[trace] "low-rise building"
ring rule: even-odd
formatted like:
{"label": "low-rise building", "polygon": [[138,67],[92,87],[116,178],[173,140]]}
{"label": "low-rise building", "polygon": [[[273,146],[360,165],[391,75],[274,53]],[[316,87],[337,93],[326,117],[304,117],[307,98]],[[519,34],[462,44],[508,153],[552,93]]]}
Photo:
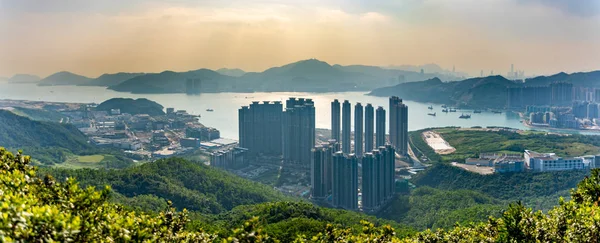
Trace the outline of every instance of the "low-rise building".
{"label": "low-rise building", "polygon": [[246,154],[247,149],[238,147],[230,149],[223,151],[217,151],[211,155],[211,166],[228,169],[235,169],[242,168],[248,166],[248,161],[244,159],[245,152]]}
{"label": "low-rise building", "polygon": [[584,167],[583,158],[581,157],[564,158],[558,156],[554,153],[539,153],[535,151],[525,150],[524,154],[525,160],[525,166],[532,171],[538,172],[549,171],[557,171],[566,170],[583,169]]}

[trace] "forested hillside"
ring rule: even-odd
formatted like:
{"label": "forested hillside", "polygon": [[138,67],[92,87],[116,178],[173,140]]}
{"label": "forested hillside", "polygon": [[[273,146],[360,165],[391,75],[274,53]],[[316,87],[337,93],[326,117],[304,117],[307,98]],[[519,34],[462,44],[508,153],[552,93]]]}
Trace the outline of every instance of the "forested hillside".
{"label": "forested hillside", "polygon": [[[95,241],[108,242],[142,241],[153,242],[209,242],[213,241],[232,242],[289,242],[292,238],[300,242],[598,242],[600,238],[600,206],[600,170],[593,170],[590,176],[584,179],[571,193],[572,201],[563,201],[547,213],[535,212],[518,203],[510,205],[499,218],[492,217],[485,223],[458,226],[449,230],[425,231],[414,235],[398,234],[389,226],[378,227],[364,220],[357,231],[339,224],[319,224],[307,220],[321,215],[327,217],[317,209],[307,205],[278,203],[246,210],[240,209],[241,213],[258,214],[262,217],[252,217],[238,228],[203,229],[198,221],[189,222],[186,210],[180,213],[168,208],[159,213],[136,212],[108,201],[111,189],[97,191],[93,188],[81,189],[76,180],[56,181],[50,176],[41,178],[36,175],[36,168],[29,165],[30,158],[19,154],[15,156],[0,148],[0,214],[0,235],[3,241],[30,242],[34,241],[87,242]],[[234,215],[228,223],[246,219],[246,215],[239,217]],[[344,220],[343,213],[330,215],[335,220]],[[284,222],[283,226],[270,228],[275,221]],[[287,222],[279,220],[294,215],[298,216]],[[315,224],[320,228],[311,228]],[[223,227],[216,224],[212,227]]]}

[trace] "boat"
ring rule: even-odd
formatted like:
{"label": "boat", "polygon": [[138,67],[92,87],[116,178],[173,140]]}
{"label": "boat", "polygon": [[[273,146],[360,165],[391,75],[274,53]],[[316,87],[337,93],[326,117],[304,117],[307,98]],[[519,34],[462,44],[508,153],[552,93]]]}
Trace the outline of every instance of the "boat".
{"label": "boat", "polygon": [[471,115],[469,114],[464,115],[466,114],[464,114],[460,114],[462,115],[458,118],[465,119],[470,119],[471,117]]}
{"label": "boat", "polygon": [[429,106],[428,109],[432,110],[434,108],[431,106]]}
{"label": "boat", "polygon": [[499,114],[503,112],[499,111],[493,110],[492,112],[495,114]]}
{"label": "boat", "polygon": [[447,114],[448,110],[449,109],[442,109],[442,112],[446,112]]}
{"label": "boat", "polygon": [[450,109],[449,112],[456,112],[456,109]]}
{"label": "boat", "polygon": [[206,109],[206,111],[211,112],[215,111],[214,110],[210,108],[208,109]]}
{"label": "boat", "polygon": [[447,105],[443,105],[440,107],[444,108],[447,108]]}
{"label": "boat", "polygon": [[432,113],[428,113],[428,115],[432,116],[436,116],[436,112]]}
{"label": "boat", "polygon": [[482,113],[482,111],[480,110],[474,110],[473,113]]}

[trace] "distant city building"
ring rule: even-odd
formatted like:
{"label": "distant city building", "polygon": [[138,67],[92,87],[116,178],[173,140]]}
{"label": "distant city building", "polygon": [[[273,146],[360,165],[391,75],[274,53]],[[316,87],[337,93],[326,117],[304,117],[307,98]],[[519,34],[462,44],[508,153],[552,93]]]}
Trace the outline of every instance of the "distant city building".
{"label": "distant city building", "polygon": [[214,128],[208,127],[189,127],[185,129],[186,137],[191,138],[197,138],[201,140],[202,141],[209,141],[211,140],[220,138],[220,131]]}
{"label": "distant city building", "polygon": [[408,154],[408,108],[405,103],[404,105],[401,99],[396,96],[389,97],[389,113],[390,140],[392,144],[399,154],[404,155]]}
{"label": "distant city building", "polygon": [[342,152],[345,154],[349,154],[351,151],[351,106],[348,100],[343,101],[342,110],[342,142],[341,140]]}
{"label": "distant city building", "polygon": [[186,93],[189,94],[199,94],[201,91],[201,80],[199,79],[186,79]]}
{"label": "distant city building", "polygon": [[247,151],[248,150],[244,148],[237,147],[223,151],[218,151],[212,154],[210,162],[211,166],[227,169],[237,169],[242,168],[248,166],[248,162],[244,157]]}
{"label": "distant city building", "polygon": [[166,113],[167,115],[171,115],[175,113],[175,109],[173,108],[166,108]]}
{"label": "distant city building", "polygon": [[371,152],[367,152],[362,160],[362,203],[363,211],[368,212],[374,211],[378,209],[388,200],[392,198],[395,187],[395,151],[391,145],[380,147],[380,148]]}
{"label": "distant city building", "polygon": [[507,108],[523,108],[531,105],[542,106],[567,106],[572,103],[575,99],[573,96],[574,89],[572,83],[556,82],[558,83],[553,83],[548,86],[535,86],[513,87],[508,87],[507,92],[508,96],[507,101]]}
{"label": "distant city building", "polygon": [[588,116],[588,105],[589,103],[585,101],[576,101],[578,102],[573,102],[572,107],[572,114],[577,118],[587,118]]}
{"label": "distant city building", "polygon": [[384,108],[380,106],[379,106],[376,111],[376,140],[375,145],[377,148],[386,144],[386,112]]}
{"label": "distant city building", "polygon": [[239,133],[240,147],[247,148],[249,155],[256,155],[260,154],[276,156],[282,155],[283,149],[282,131],[283,113],[283,107],[280,101],[270,102],[266,101],[262,103],[254,102],[248,106],[244,106],[238,110],[239,126]]}
{"label": "distant city building", "polygon": [[363,107],[360,102],[355,105],[354,126],[354,154],[360,159],[363,155],[363,125],[364,127],[363,120],[363,115],[364,111]]}
{"label": "distant city building", "polygon": [[533,123],[539,124],[544,123],[544,115],[545,113],[540,112],[536,112],[534,113],[530,113],[530,122]]}
{"label": "distant city building", "polygon": [[201,140],[197,138],[181,138],[180,140],[180,144],[182,147],[186,147],[199,148],[200,146]]}
{"label": "distant city building", "polygon": [[326,146],[317,146],[312,150],[311,173],[311,194],[313,199],[318,200],[322,200],[326,198],[329,193],[328,180],[331,180],[331,172],[328,167],[330,167],[333,159],[333,155],[330,149]]}
{"label": "distant city building", "polygon": [[286,109],[283,116],[283,157],[285,161],[303,165],[308,167],[310,166],[311,156],[311,151],[315,144],[315,108],[312,99],[297,98],[291,98],[286,101]]}
{"label": "distant city building", "polygon": [[571,170],[584,168],[583,159],[578,157],[574,158],[563,158],[558,156],[554,153],[540,153],[528,150],[525,150],[524,155],[526,167],[535,172],[554,171]]}
{"label": "distant city building", "polygon": [[565,105],[567,105],[573,102],[573,84],[569,83],[561,82],[558,82],[550,84],[550,87],[552,91],[552,104],[556,106]]}
{"label": "distant city building", "polygon": [[587,118],[592,119],[600,118],[599,113],[599,107],[598,103],[589,103],[587,109]]}
{"label": "distant city building", "polygon": [[340,150],[333,155],[333,177],[332,200],[333,206],[350,210],[358,210],[358,160],[354,154],[345,155]]}
{"label": "distant city building", "polygon": [[364,140],[365,140],[364,144],[365,152],[369,152],[373,150],[374,146],[373,147],[374,141],[374,124],[375,120],[374,113],[374,109],[372,105],[368,103],[365,107],[365,125]]}
{"label": "distant city building", "polygon": [[338,142],[340,142],[341,120],[340,121],[341,117],[340,103],[336,98],[331,104],[331,117],[332,115],[331,122],[332,122],[331,129],[331,138],[337,141]]}

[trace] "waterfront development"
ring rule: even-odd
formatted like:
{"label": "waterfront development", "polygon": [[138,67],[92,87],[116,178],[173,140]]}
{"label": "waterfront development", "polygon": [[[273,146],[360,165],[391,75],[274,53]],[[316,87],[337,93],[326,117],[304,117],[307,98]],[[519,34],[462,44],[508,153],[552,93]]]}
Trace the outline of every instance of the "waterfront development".
{"label": "waterfront development", "polygon": [[[345,100],[350,100],[364,104],[372,104],[374,108],[379,106],[388,107],[388,97],[377,97],[367,95],[363,92],[317,93],[288,92],[258,93],[203,93],[199,95],[173,94],[136,94],[112,91],[102,87],[80,86],[38,86],[34,84],[3,84],[3,88],[0,92],[0,99],[82,103],[100,103],[106,100],[117,97],[130,98],[146,98],[167,107],[175,107],[194,115],[200,115],[200,122],[205,125],[220,130],[223,138],[238,139],[238,109],[255,101],[284,101],[291,97],[305,97],[313,99],[316,112],[316,128],[331,128],[331,103],[334,99]],[[459,127],[487,126],[508,127],[520,129],[529,129],[520,122],[518,114],[512,113],[505,113],[497,114],[488,111],[472,114],[472,119],[459,119],[460,113],[472,113],[472,110],[461,110],[451,113],[443,113],[441,105],[403,100],[409,107],[408,130],[412,131],[430,127],[461,126]],[[428,116],[427,113],[438,111],[436,116]],[[351,119],[351,130],[355,119]],[[429,110],[428,106],[432,106],[433,110]],[[213,109],[212,113],[206,109]]]}

